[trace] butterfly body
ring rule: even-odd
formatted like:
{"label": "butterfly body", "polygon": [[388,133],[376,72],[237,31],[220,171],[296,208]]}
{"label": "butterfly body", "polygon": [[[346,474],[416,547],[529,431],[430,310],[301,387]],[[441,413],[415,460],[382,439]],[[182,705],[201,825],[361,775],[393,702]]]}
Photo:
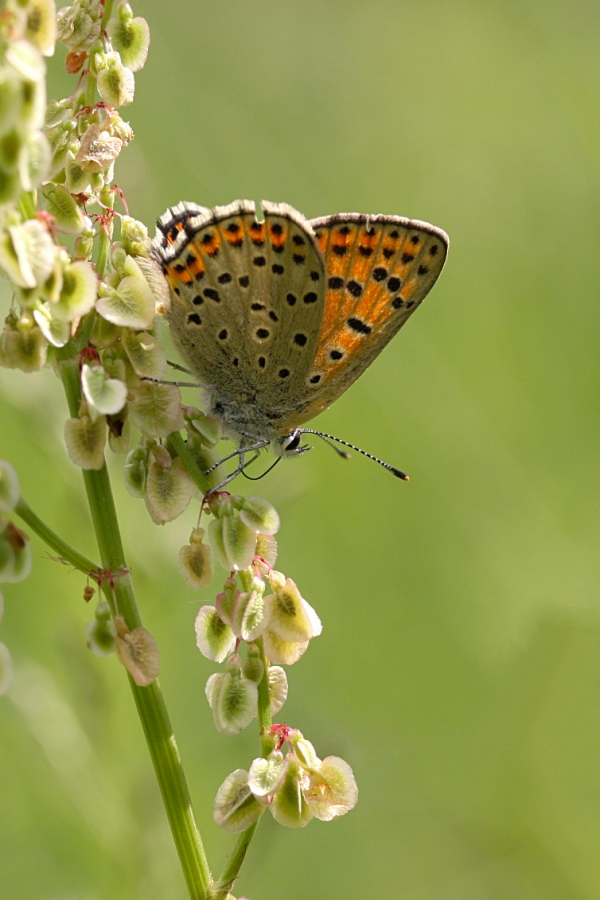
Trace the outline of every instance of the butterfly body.
{"label": "butterfly body", "polygon": [[222,419],[227,434],[244,446],[269,444],[282,456],[302,452],[297,429],[326,408],[354,382],[393,337],[430,290],[442,270],[449,240],[441,228],[395,216],[370,216],[352,213],[308,220],[287,204],[263,203],[264,220],[258,221],[253,202],[238,201],[212,210],[186,202],[170,209],[159,219],[153,251],[169,287],[170,303],[166,313],[173,338],[190,369],[209,392],[211,411]]}

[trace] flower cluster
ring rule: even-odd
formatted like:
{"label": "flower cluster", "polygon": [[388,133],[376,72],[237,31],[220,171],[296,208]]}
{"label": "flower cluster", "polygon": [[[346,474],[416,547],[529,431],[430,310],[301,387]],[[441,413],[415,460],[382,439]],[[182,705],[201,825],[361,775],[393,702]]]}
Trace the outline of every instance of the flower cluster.
{"label": "flower cluster", "polygon": [[[270,736],[274,746],[268,754],[253,761],[249,771],[238,769],[227,777],[217,792],[214,809],[214,819],[225,831],[238,832],[247,829],[268,809],[279,824],[294,828],[305,827],[313,817],[326,822],[345,814],[355,806],[358,798],[358,789],[351,769],[343,759],[331,756],[323,760],[319,759],[313,746],[299,731],[279,725],[272,728]],[[287,746],[287,753],[281,752],[284,742]]]}
{"label": "flower cluster", "polygon": [[[208,508],[214,517],[209,525],[209,536],[216,558],[229,575],[214,604],[202,606],[196,620],[197,645],[204,656],[213,661],[225,662],[224,671],[210,675],[205,689],[217,730],[233,736],[251,723],[261,706],[260,685],[265,684],[269,719],[282,709],[289,689],[283,665],[291,665],[303,655],[311,639],[321,634],[321,623],[315,611],[301,595],[295,583],[274,568],[277,550],[274,534],[279,530],[279,518],[272,506],[260,497],[245,498],[223,493],[209,495]],[[214,809],[215,822],[229,832],[246,830],[268,807],[278,823],[290,827],[304,827],[313,817],[328,820],[343,814],[356,804],[357,790],[350,766],[335,756],[320,761],[312,745],[297,730],[278,724],[262,734],[264,754],[252,762],[249,772],[239,769],[229,775],[217,793]],[[205,586],[213,575],[212,556],[202,528],[196,528],[180,555],[180,567],[190,586]],[[286,756],[280,751],[284,743],[289,747]]]}

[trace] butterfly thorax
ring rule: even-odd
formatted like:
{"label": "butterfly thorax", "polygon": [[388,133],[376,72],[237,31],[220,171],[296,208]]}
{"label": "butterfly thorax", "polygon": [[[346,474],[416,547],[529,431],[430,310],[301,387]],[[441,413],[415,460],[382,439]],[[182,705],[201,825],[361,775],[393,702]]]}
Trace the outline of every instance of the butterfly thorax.
{"label": "butterfly thorax", "polygon": [[276,456],[293,456],[305,451],[301,447],[294,431],[277,425],[283,416],[278,411],[264,408],[258,400],[256,392],[249,392],[241,403],[236,396],[235,401],[223,394],[215,392],[209,405],[210,413],[221,420],[226,438],[234,441],[242,448],[254,447],[259,444],[269,448]]}

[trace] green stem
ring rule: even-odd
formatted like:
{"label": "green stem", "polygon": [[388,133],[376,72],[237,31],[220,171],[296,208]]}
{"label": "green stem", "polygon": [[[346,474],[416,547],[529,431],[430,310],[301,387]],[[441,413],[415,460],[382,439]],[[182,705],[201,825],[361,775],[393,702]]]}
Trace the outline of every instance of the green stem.
{"label": "green stem", "polygon": [[[211,882],[211,876],[202,842],[196,825],[189,792],[170,720],[158,681],[147,687],[140,687],[129,677],[130,685],[142,725],[191,900],[206,900]],[[135,599],[132,581],[126,563],[106,464],[101,470],[82,471],[103,568],[114,576],[111,582],[113,606],[124,618],[131,630],[142,623]],[[77,417],[80,401],[80,391],[77,361],[64,359],[57,363],[71,414]]]}
{"label": "green stem", "polygon": [[167,449],[174,455],[180,457],[188,473],[203,495],[210,490],[210,486],[203,472],[197,463],[187,444],[183,439],[179,432],[173,432],[166,440]]}
{"label": "green stem", "polygon": [[97,564],[88,559],[69,545],[38,516],[21,496],[14,510],[33,531],[53,550],[59,555],[60,559],[65,561],[75,568],[86,574],[92,575],[99,572],[100,568]]}
{"label": "green stem", "polygon": [[218,888],[211,896],[211,900],[224,900],[233,886],[245,857],[248,848],[260,820],[258,820],[245,831],[239,835],[236,844],[219,881],[217,882]]}

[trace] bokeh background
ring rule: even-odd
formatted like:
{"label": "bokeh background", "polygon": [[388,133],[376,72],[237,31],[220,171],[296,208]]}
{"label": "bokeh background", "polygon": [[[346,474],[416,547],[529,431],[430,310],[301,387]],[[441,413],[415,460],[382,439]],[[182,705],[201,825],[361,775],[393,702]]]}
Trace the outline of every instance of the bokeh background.
{"label": "bokeh background", "polygon": [[[287,201],[310,217],[345,211],[398,214],[428,220],[448,230],[452,242],[447,268],[422,309],[353,388],[314,423],[408,470],[412,482],[403,485],[360,456],[344,463],[322,443],[304,458],[279,465],[259,486],[237,481],[235,490],[267,496],[282,514],[279,567],[297,582],[324,622],[324,633],[289,673],[290,693],[284,717],[314,742],[320,755],[339,754],[352,764],[361,790],[358,808],[333,824],[311,823],[303,832],[284,830],[264,816],[235,891],[257,900],[388,897],[412,900],[596,900],[600,894],[600,621],[599,398],[600,254],[600,6],[596,0],[486,0],[440,0],[427,4],[388,0],[255,0],[251,3],[144,0],[133,8],[151,24],[152,42],[147,67],[136,76],[136,102],[124,112],[137,136],[118,162],[118,179],[134,215],[151,226],[166,207],[186,198],[210,206],[242,198]],[[53,561],[34,537],[34,573],[26,583],[7,586],[0,637],[11,649],[17,674],[11,693],[0,701],[0,895],[10,900],[178,900],[187,896],[124,674],[115,659],[99,660],[86,651],[82,578]],[[211,806],[216,787],[233,768],[248,766],[258,747],[251,729],[234,739],[215,734],[203,687],[213,668],[194,648],[193,620],[215,591],[191,592],[178,574],[176,555],[195,521],[197,510],[160,529],[122,488],[120,458],[110,461],[127,549],[146,623],[162,647],[162,681],[211,863],[218,874],[233,841],[212,825]],[[18,470],[25,497],[50,524],[89,555],[96,556],[79,472],[68,462],[61,437],[66,408],[55,376],[48,370],[36,375],[0,371],[0,451]],[[50,64],[50,95],[63,96],[71,90],[59,54]],[[11,296],[3,285],[2,315]]]}

